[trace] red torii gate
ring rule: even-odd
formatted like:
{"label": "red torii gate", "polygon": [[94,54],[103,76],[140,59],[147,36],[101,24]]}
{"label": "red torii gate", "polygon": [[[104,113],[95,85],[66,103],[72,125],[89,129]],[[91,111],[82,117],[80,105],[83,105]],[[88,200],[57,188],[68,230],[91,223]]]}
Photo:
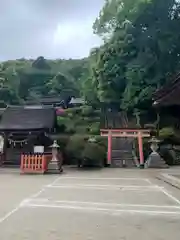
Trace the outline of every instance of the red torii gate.
{"label": "red torii gate", "polygon": [[108,137],[108,147],[107,158],[108,164],[111,164],[112,152],[112,137],[127,137],[136,138],[138,139],[139,155],[139,159],[140,165],[143,165],[144,163],[143,145],[143,138],[146,137],[150,137],[150,130],[144,129],[101,129],[100,132],[101,132],[101,136],[106,137]]}

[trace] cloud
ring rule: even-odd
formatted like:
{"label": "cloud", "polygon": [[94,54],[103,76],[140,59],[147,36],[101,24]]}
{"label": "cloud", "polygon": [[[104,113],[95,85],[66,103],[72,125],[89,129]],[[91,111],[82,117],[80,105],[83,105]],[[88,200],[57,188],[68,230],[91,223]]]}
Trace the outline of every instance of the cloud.
{"label": "cloud", "polygon": [[98,46],[101,42],[99,38],[92,33],[92,25],[100,10],[103,5],[104,0],[45,0],[7,0],[0,3],[0,29],[1,39],[0,58],[1,60],[21,58],[23,57],[30,58],[35,58],[41,55],[50,58],[78,58],[87,56],[91,47]]}

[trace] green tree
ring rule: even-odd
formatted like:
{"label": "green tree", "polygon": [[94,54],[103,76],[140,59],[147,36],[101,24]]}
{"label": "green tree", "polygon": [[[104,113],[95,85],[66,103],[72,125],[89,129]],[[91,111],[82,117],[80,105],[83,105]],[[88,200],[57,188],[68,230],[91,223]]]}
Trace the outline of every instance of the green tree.
{"label": "green tree", "polygon": [[180,58],[180,52],[179,33],[178,29],[180,18],[180,2],[173,0],[139,0],[135,1],[131,0],[115,0],[113,1],[107,0],[104,6],[94,24],[94,29],[95,33],[105,38],[105,43],[99,52],[99,59],[96,63],[96,74],[94,77],[98,83],[98,91],[97,93],[101,100],[118,101],[122,108],[131,111],[135,108],[150,108],[152,103],[152,94],[156,88],[164,84],[168,76],[173,75],[179,68]]}

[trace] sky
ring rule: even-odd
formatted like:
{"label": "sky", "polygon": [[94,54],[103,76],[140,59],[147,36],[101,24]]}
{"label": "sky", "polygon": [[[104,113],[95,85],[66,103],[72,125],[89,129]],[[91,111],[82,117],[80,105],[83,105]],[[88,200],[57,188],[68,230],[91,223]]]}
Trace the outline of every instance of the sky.
{"label": "sky", "polygon": [[0,60],[6,60],[24,58],[36,58],[39,56],[43,56],[50,59],[65,58],[65,59],[72,58],[80,58],[88,56],[90,49],[98,46],[101,44],[101,40],[97,36],[93,34],[92,25],[103,5],[104,0],[7,0],[5,1],[0,1]]}

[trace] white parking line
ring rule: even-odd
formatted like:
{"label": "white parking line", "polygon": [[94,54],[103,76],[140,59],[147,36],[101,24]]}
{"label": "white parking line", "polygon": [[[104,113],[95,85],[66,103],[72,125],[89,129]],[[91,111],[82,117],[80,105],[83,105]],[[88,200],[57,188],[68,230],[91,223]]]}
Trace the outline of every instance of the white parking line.
{"label": "white parking line", "polygon": [[122,180],[133,181],[137,181],[135,180],[140,181],[144,181],[149,182],[149,179],[145,178],[115,178],[101,177],[103,178],[93,177],[89,178],[85,177],[69,177],[65,176],[67,177],[60,177],[60,179],[73,179],[88,180]]}
{"label": "white parking line", "polygon": [[44,187],[51,188],[64,188],[69,189],[69,188],[73,189],[77,189],[100,190],[113,190],[130,191],[159,191],[160,187],[157,185],[148,186],[124,185],[107,185],[89,184],[65,184],[55,185],[49,184],[51,185],[47,185]]}
{"label": "white parking line", "polygon": [[145,179],[145,181],[152,185],[152,183],[149,179]]}
{"label": "white parking line", "polygon": [[60,204],[71,204],[90,205],[104,206],[113,207],[127,207],[144,208],[156,208],[161,209],[165,208],[170,209],[180,209],[180,206],[168,205],[156,205],[138,204],[127,204],[113,203],[97,202],[79,201],[74,201],[56,200],[51,200],[47,198],[38,198],[34,199],[28,199],[28,201],[26,201],[22,202],[21,206],[26,206],[32,203],[32,204],[41,203],[48,203],[53,205]]}
{"label": "white parking line", "polygon": [[19,210],[20,206],[19,206],[15,208],[11,211],[7,213],[4,217],[0,218],[0,224],[7,219],[12,215]]}
{"label": "white parking line", "polygon": [[[0,218],[0,224],[6,220],[12,215],[18,211],[21,207],[23,202],[28,201],[30,201],[28,200],[34,198],[38,197],[45,189],[43,188],[45,187],[41,188],[41,190],[36,193],[32,195],[28,198],[23,200],[22,201],[19,205],[6,214],[4,217]],[[59,182],[60,177],[56,178],[51,184],[55,184],[58,180]]]}
{"label": "white parking line", "polygon": [[110,214],[110,215],[119,214],[125,213],[125,214],[129,213],[130,214],[137,214],[154,215],[176,215],[180,216],[180,211],[163,211],[145,210],[127,209],[116,209],[108,208],[90,207],[76,206],[64,205],[52,204],[54,205],[44,204],[46,203],[38,204],[29,203],[25,206],[27,207],[31,207],[38,208],[38,207],[43,208],[53,208],[58,209],[56,208],[63,209],[68,209],[75,210],[88,211],[97,213],[98,212],[102,212]]}
{"label": "white parking line", "polygon": [[172,200],[174,201],[172,202],[176,202],[175,203],[180,205],[180,200],[175,197],[171,194],[164,188],[159,188],[159,190],[163,193],[169,198]]}

